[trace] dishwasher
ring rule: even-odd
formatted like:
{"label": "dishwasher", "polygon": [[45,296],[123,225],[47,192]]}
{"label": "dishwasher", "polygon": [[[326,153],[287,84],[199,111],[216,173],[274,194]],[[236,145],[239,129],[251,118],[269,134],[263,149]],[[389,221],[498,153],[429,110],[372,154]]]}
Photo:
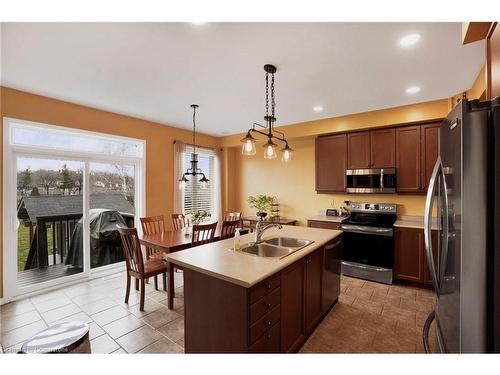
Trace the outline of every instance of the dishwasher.
{"label": "dishwasher", "polygon": [[342,235],[337,237],[325,245],[324,250],[324,256],[325,256],[323,273],[322,294],[322,310],[325,314],[337,300],[339,296],[340,292],[341,259],[342,245]]}

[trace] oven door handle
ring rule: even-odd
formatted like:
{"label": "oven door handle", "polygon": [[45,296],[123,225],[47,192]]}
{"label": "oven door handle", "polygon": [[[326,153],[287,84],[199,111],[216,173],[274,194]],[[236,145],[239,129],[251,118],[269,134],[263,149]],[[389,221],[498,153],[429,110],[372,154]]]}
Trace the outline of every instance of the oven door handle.
{"label": "oven door handle", "polygon": [[373,227],[357,225],[347,224],[343,224],[342,223],[341,228],[344,232],[356,233],[376,235],[383,236],[393,236],[393,228],[387,228]]}

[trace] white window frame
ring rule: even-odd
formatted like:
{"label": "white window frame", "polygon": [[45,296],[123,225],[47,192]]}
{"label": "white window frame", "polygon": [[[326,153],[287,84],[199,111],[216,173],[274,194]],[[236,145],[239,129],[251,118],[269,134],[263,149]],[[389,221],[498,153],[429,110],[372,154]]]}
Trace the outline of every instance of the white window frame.
{"label": "white window frame", "polygon": [[[93,162],[119,162],[134,166],[135,172],[135,190],[134,194],[135,210],[134,218],[135,226],[140,233],[139,217],[145,216],[146,210],[145,172],[146,168],[146,141],[144,140],[78,129],[4,117],[3,122],[3,247],[3,294],[2,303],[6,303],[12,300],[34,294],[41,290],[46,291],[59,288],[70,284],[114,273],[124,269],[124,262],[107,265],[94,269],[90,269],[90,244],[88,215],[89,205],[89,165]],[[18,156],[80,161],[84,162],[83,205],[84,235],[84,271],[76,274],[21,288],[17,288],[17,229],[18,225],[16,201],[17,189],[16,183],[17,179],[16,161]],[[74,150],[64,150],[48,147],[11,144],[12,128],[19,126],[67,134],[88,136],[113,141],[121,140],[138,144],[142,151],[142,156],[128,156],[112,155]]]}

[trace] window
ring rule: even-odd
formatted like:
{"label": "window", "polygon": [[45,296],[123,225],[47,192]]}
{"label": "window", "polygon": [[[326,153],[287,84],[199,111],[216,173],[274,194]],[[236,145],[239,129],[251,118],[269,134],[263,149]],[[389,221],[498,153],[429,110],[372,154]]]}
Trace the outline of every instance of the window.
{"label": "window", "polygon": [[[183,196],[183,211],[185,214],[198,211],[208,211],[211,215],[212,219],[216,219],[217,214],[215,204],[215,170],[214,166],[215,162],[215,154],[213,150],[197,148],[198,160],[198,166],[210,181],[207,189],[201,189],[199,180],[202,176],[187,176],[189,182],[186,183]],[[193,150],[189,145],[183,155],[183,165],[182,172],[192,165],[190,163]]]}
{"label": "window", "polygon": [[106,155],[129,157],[143,157],[143,144],[139,142],[115,136],[105,136],[70,130],[64,130],[59,128],[47,126],[42,128],[38,126],[12,123],[11,126],[11,144],[15,145],[30,146],[45,149],[53,149],[73,151],[76,150],[83,152]]}

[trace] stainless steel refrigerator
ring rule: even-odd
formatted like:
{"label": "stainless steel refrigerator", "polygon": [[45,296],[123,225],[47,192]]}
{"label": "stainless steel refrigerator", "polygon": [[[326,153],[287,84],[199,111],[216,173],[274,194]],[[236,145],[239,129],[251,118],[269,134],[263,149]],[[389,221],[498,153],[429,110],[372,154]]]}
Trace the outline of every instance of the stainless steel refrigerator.
{"label": "stainless steel refrigerator", "polygon": [[[431,352],[430,348],[434,348],[434,352],[449,353],[475,353],[500,352],[500,224],[500,97],[492,101],[485,102],[462,100],[449,114],[443,122],[440,131],[439,154],[430,182],[425,207],[424,232],[426,256],[437,298],[435,310],[430,314],[424,326],[423,338],[426,351]],[[431,233],[432,216],[436,213],[439,233],[438,248],[432,248]],[[433,343],[429,339],[431,330],[435,332]]]}

